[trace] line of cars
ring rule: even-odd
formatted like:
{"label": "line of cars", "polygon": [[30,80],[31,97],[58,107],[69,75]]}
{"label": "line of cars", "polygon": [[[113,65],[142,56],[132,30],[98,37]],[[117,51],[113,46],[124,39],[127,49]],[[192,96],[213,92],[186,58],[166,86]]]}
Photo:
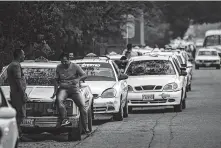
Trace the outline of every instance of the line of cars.
{"label": "line of cars", "polygon": [[[122,73],[120,69],[119,63],[107,56],[99,57],[86,57],[79,59],[70,61],[79,64],[88,76],[84,82],[80,82],[81,93],[84,97],[84,100],[87,107],[88,117],[88,128],[92,131],[92,121],[100,117],[98,116],[113,116],[114,121],[121,121],[128,116],[128,113],[133,111],[133,107],[166,106],[174,106],[175,111],[179,112],[186,107],[186,103],[187,91],[191,90],[192,67],[184,53],[179,51],[173,52],[156,52],[141,56],[133,57],[129,60],[127,65]],[[48,132],[53,134],[68,133],[68,140],[80,140],[81,138],[82,130],[79,110],[75,104],[71,99],[68,99],[64,102],[66,106],[68,114],[68,118],[72,124],[66,127],[57,128],[58,120],[58,111],[54,104],[55,100],[50,98],[53,93],[53,82],[56,66],[61,62],[35,59],[35,60],[24,61],[21,65],[28,85],[26,92],[29,98],[26,107],[26,116],[21,125],[24,133],[39,133]],[[7,65],[3,70],[0,76],[2,95],[8,100],[10,101],[9,93],[10,91],[7,80]],[[17,141],[16,134],[17,130],[12,131],[12,133]],[[9,134],[4,137],[10,137],[13,136]],[[12,123],[7,123],[8,127]],[[3,122],[0,122],[1,128]],[[14,130],[12,128],[8,130]]]}

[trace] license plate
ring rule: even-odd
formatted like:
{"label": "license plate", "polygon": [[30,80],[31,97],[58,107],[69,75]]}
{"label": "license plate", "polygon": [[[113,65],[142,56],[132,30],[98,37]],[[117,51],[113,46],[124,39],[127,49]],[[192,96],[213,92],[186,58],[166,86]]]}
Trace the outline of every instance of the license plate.
{"label": "license plate", "polygon": [[212,65],[209,63],[204,64],[207,66],[208,66]]}
{"label": "license plate", "polygon": [[142,95],[142,99],[145,100],[153,100],[154,99],[154,95],[152,94],[150,95]]}
{"label": "license plate", "polygon": [[36,123],[36,126],[40,127],[44,127],[46,128],[49,127],[47,128],[52,127],[56,127],[57,125],[57,123]]}
{"label": "license plate", "polygon": [[34,126],[34,119],[24,119],[21,124],[21,125],[26,126]]}

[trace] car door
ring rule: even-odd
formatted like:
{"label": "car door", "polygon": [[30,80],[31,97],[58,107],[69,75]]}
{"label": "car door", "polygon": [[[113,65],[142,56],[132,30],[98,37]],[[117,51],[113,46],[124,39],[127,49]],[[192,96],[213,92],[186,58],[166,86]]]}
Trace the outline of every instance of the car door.
{"label": "car door", "polygon": [[[0,116],[0,127],[3,133],[3,136],[1,141],[4,148],[14,148],[18,137],[18,132],[17,125],[15,117],[11,118],[1,118]],[[1,89],[0,90],[0,108],[3,107],[11,107],[8,102],[7,102]]]}
{"label": "car door", "polygon": [[[127,100],[126,101],[127,97],[128,89],[127,81],[125,80],[120,80],[119,82],[120,88],[121,93],[122,91],[122,100],[124,104]],[[113,65],[115,70],[117,74],[118,77],[121,73],[122,74],[119,69],[115,62],[113,62]]]}

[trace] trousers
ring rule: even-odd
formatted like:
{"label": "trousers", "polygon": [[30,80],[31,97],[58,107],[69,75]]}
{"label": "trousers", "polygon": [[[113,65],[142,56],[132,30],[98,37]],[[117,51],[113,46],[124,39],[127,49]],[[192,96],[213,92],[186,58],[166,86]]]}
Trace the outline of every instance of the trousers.
{"label": "trousers", "polygon": [[57,93],[56,102],[56,103],[58,107],[59,113],[61,120],[66,119],[67,117],[67,113],[66,108],[64,104],[64,102],[67,98],[71,98],[75,103],[78,107],[80,112],[81,120],[83,129],[86,130],[87,130],[87,124],[88,122],[87,113],[84,100],[82,94],[78,91],[71,89],[69,89],[59,88]]}

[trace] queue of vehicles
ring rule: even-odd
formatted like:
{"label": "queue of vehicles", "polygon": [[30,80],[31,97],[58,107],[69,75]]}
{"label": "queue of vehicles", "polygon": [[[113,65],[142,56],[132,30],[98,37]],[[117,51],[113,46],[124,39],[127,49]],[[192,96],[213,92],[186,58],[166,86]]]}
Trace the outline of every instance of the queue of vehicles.
{"label": "queue of vehicles", "polygon": [[[114,56],[104,56],[100,57],[94,56],[70,61],[79,64],[89,77],[84,82],[80,82],[81,93],[84,97],[84,100],[87,107],[88,117],[88,128],[92,131],[92,120],[94,120],[101,115],[102,116],[112,116],[115,121],[121,121],[128,116],[128,113],[133,111],[133,109],[139,107],[162,106],[173,106],[175,112],[180,112],[186,108],[187,91],[191,90],[192,65],[192,64],[188,62],[188,56],[185,56],[184,51],[160,51],[156,52],[145,52],[147,53],[136,57],[132,57],[125,66],[123,72],[121,70],[122,66],[117,62],[121,56],[110,58]],[[73,123],[69,126],[57,128],[58,120],[58,110],[54,104],[55,100],[50,98],[54,91],[53,84],[53,80],[56,66],[61,62],[59,61],[38,60],[28,60],[21,63],[22,68],[27,81],[27,88],[26,92],[29,98],[26,109],[27,115],[23,121],[21,126],[25,134],[26,133],[39,133],[48,132],[53,134],[68,133],[68,140],[80,140],[81,138],[82,130],[79,109],[71,99],[67,99],[65,102],[68,114],[68,119]],[[0,76],[1,86],[1,94],[6,101],[10,101],[9,93],[10,89],[7,82],[7,65],[3,70]],[[13,138],[15,144],[18,137],[17,124],[13,123],[15,128],[9,128],[12,124],[15,120],[15,115],[8,113],[11,121],[6,123],[6,128],[10,131],[3,137],[9,138]],[[0,120],[6,120],[9,118],[0,114]],[[15,111],[11,108],[9,102],[7,104],[13,114]],[[0,122],[0,128],[3,128],[2,122]],[[17,145],[9,146],[10,147],[14,147]]]}

